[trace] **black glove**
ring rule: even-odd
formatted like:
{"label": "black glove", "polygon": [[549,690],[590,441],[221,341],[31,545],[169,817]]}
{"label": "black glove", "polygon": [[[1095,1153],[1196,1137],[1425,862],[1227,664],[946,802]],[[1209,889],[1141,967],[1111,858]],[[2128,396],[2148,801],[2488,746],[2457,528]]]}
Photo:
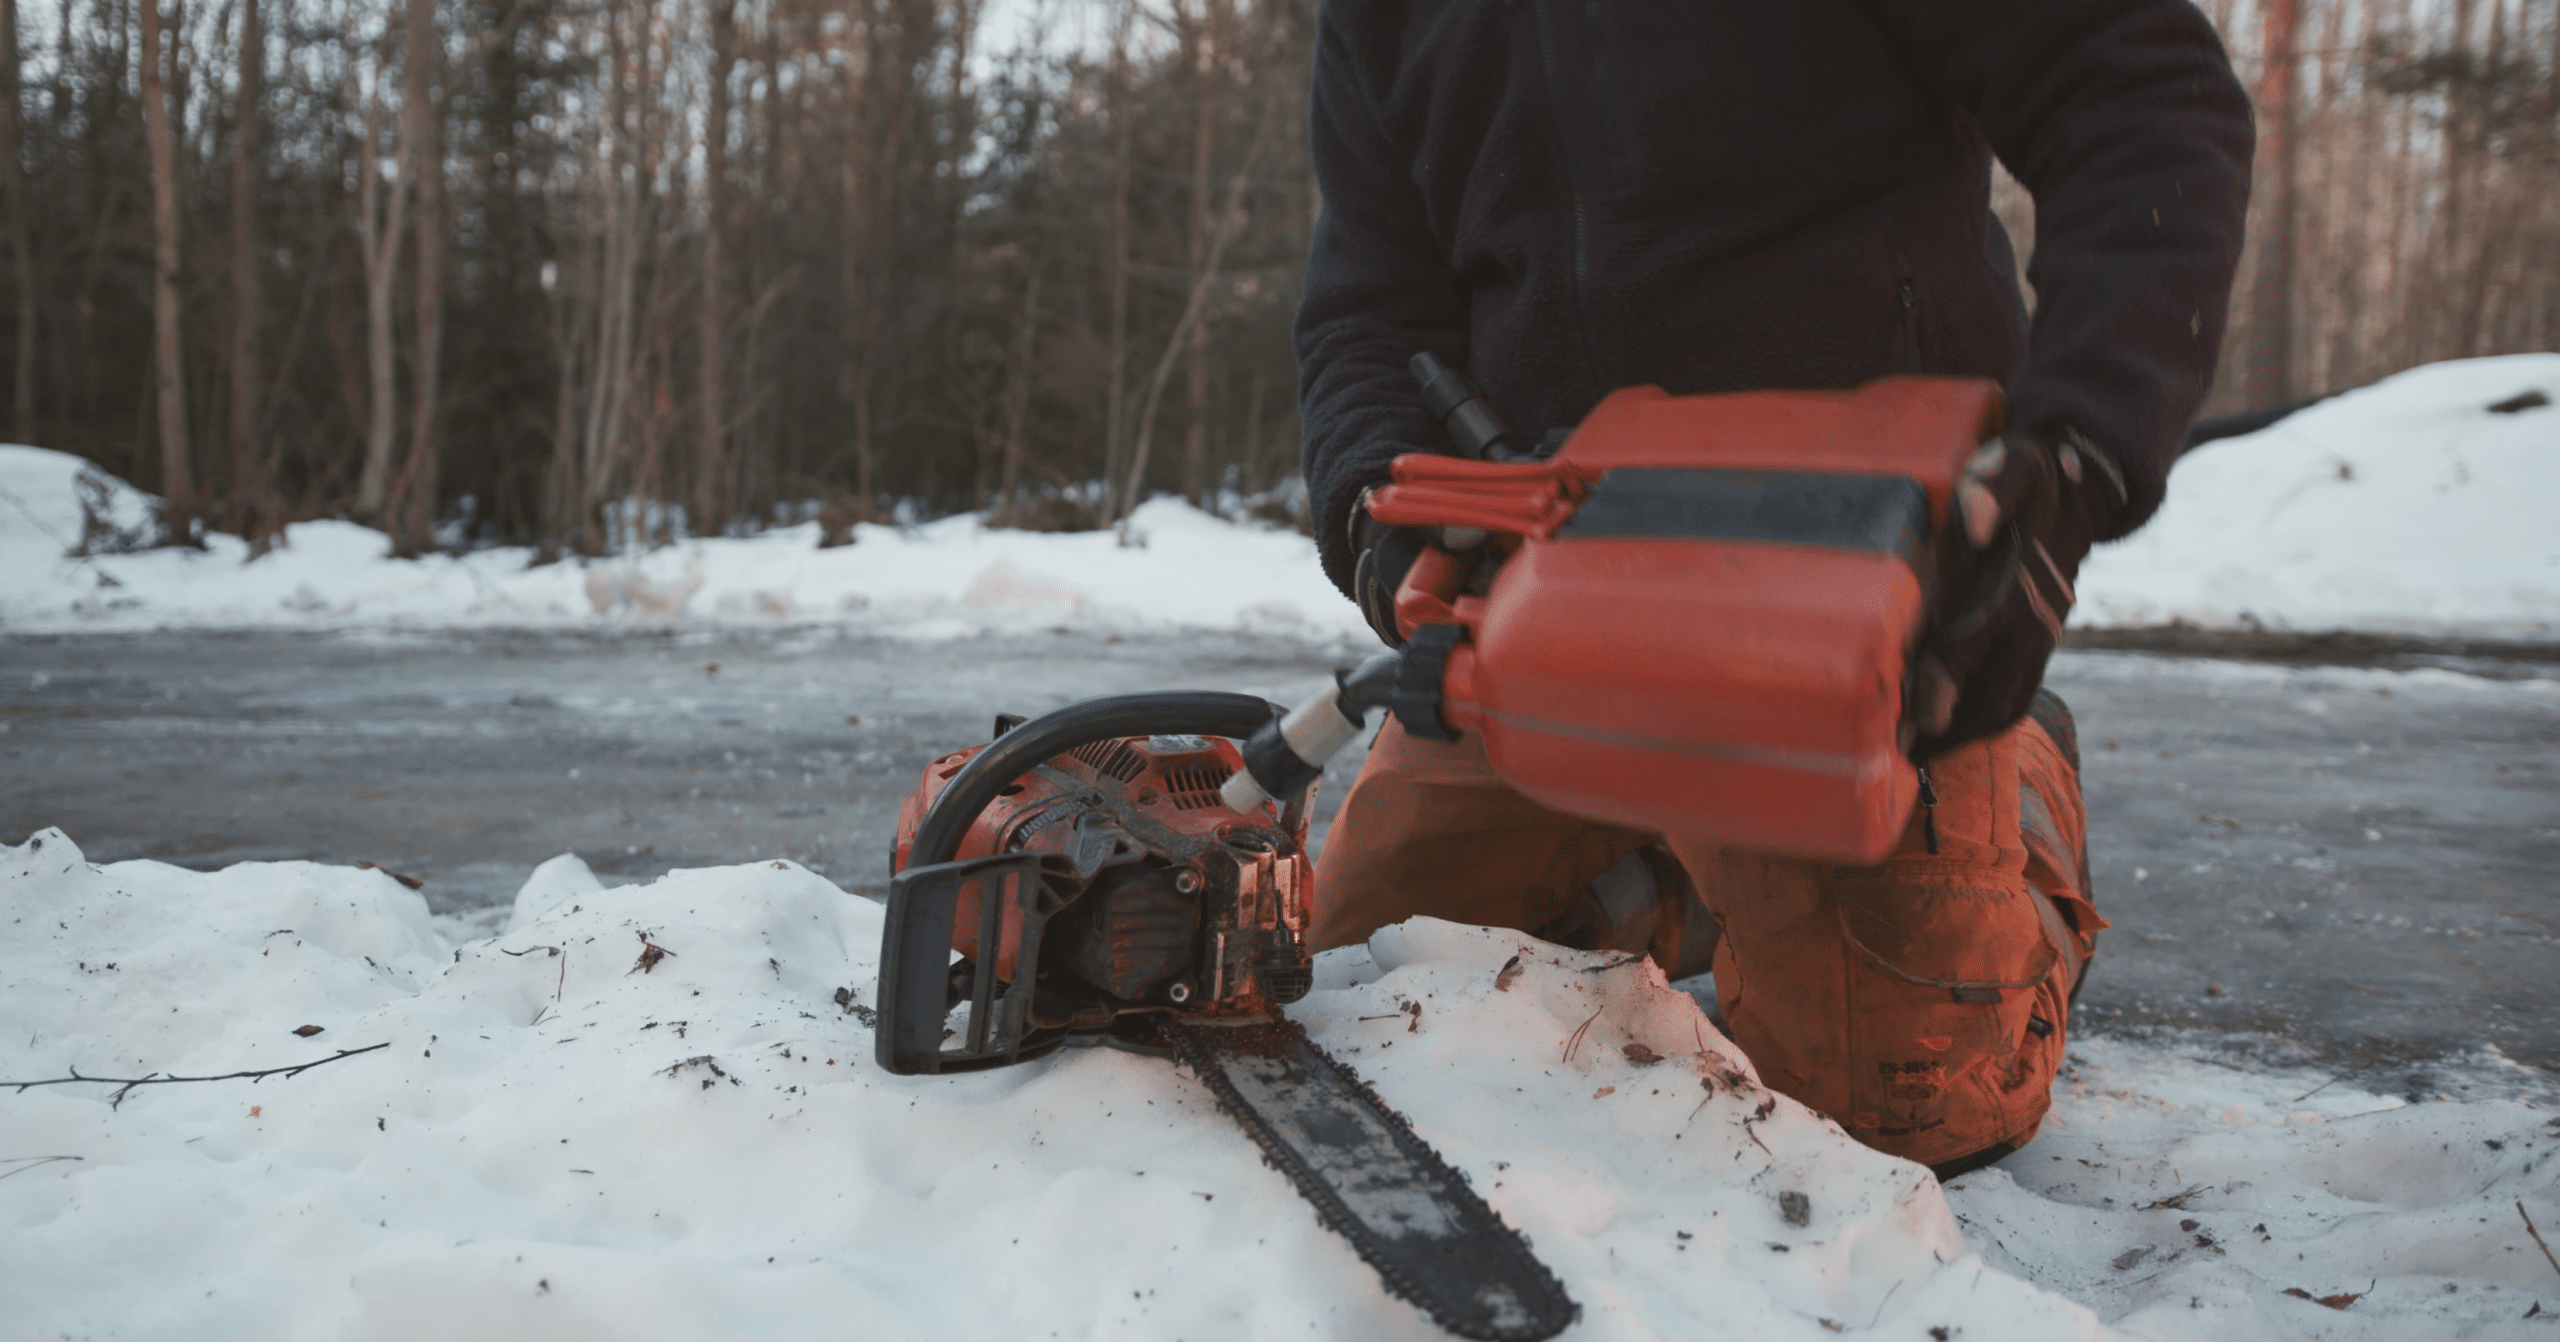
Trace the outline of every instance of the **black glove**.
{"label": "black glove", "polygon": [[1949,748],[2004,731],[2028,712],[2073,604],[2077,572],[2091,545],[2125,506],[2127,491],[2117,463],[2072,430],[2055,449],[2014,434],[1984,445],[1967,463],[1954,495],[1959,532],[1943,556],[1940,613],[1915,664],[1910,718],[1918,733],[1914,757],[1924,761]]}
{"label": "black glove", "polygon": [[1366,622],[1390,648],[1401,648],[1406,641],[1399,630],[1395,612],[1395,595],[1430,538],[1427,529],[1392,525],[1377,521],[1367,512],[1368,491],[1363,491],[1353,506],[1348,530],[1356,555],[1352,594]]}

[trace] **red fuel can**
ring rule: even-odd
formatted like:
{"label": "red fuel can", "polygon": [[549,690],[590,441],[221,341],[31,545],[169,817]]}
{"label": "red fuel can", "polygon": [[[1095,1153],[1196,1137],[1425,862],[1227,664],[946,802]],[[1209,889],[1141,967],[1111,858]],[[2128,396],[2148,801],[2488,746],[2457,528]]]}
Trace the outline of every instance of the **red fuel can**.
{"label": "red fuel can", "polygon": [[1480,560],[1427,550],[1398,596],[1398,618],[1410,638],[1436,625],[1450,646],[1442,678],[1442,719],[1452,731],[1481,733],[1492,766],[1523,793],[1573,815],[1700,841],[1862,864],[1881,860],[1894,847],[1918,793],[1902,721],[1908,664],[1929,612],[1954,484],[1966,458],[2000,427],[2004,405],[1996,384],[1972,379],[1889,378],[1849,392],[1762,392],[1676,397],[1646,386],[1608,396],[1548,461],[1497,464],[1429,454],[1405,455],[1369,507],[1382,522],[1483,529],[1502,560],[1489,585],[1465,591]]}

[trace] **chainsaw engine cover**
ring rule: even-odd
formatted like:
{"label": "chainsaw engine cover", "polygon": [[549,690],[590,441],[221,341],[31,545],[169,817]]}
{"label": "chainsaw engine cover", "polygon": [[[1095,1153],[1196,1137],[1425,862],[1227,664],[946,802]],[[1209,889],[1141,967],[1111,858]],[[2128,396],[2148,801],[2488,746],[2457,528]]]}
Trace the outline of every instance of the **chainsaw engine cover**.
{"label": "chainsaw engine cover", "polygon": [[[1043,856],[1071,889],[1059,908],[1038,920],[1029,1028],[1091,1030],[1134,1008],[1213,1012],[1294,1001],[1312,986],[1311,955],[1305,944],[1312,890],[1303,804],[1284,818],[1267,807],[1250,816],[1227,810],[1217,790],[1241,764],[1236,746],[1220,737],[1153,735],[1098,740],[1054,757],[1003,788],[968,827],[952,865],[1008,855]],[[981,903],[992,880],[960,885],[950,947],[971,962],[990,959],[994,979],[1007,985],[1021,981],[1024,914],[1012,905],[999,910],[991,945],[981,945],[987,922]],[[985,746],[937,757],[901,809],[895,868],[906,873],[918,828],[946,786]]]}
{"label": "chainsaw engine cover", "polygon": [[1567,813],[1695,840],[1863,864],[1882,860],[1897,840],[1918,794],[1902,724],[1907,663],[1927,620],[1936,577],[1935,548],[1963,462],[2001,423],[2001,394],[1990,382],[1894,377],[1852,392],[1768,392],[1676,397],[1646,386],[1608,396],[1550,461],[1522,466],[1407,455],[1371,507],[1381,520],[1410,525],[1474,525],[1520,538],[1488,586],[1474,596],[1419,564],[1398,605],[1410,632],[1446,624],[1441,714],[1449,729],[1481,732],[1491,765],[1519,791]]}

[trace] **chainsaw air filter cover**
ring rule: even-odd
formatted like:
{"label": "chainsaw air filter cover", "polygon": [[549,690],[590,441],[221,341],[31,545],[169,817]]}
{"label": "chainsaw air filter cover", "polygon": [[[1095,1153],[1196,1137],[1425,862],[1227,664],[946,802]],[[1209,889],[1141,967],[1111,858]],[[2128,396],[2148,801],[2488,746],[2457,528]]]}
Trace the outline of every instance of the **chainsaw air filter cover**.
{"label": "chainsaw air filter cover", "polygon": [[1464,594],[1470,563],[1428,551],[1398,599],[1406,632],[1450,624],[1440,712],[1447,729],[1481,732],[1492,767],[1521,792],[1570,814],[1693,840],[1863,864],[1881,860],[1896,843],[1918,792],[1901,725],[1907,668],[1937,581],[1936,549],[1963,461],[2001,425],[1998,388],[1978,380],[1893,377],[1853,392],[1769,392],[1677,397],[1646,386],[1608,396],[1549,461],[1503,465],[1421,454],[1403,456],[1370,507],[1382,522],[1484,528],[1508,554],[1482,596]]}

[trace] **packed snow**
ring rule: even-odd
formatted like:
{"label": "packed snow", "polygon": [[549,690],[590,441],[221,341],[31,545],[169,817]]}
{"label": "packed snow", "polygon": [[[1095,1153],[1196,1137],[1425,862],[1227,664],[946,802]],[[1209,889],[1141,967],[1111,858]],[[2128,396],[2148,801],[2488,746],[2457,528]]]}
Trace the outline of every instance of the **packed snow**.
{"label": "packed snow", "polygon": [[2530,354],[2424,366],[2318,404],[2253,435],[2207,443],[2177,464],[2158,517],[2135,536],[2095,551],[2082,571],[2073,623],[2082,627],[2138,627],[2181,623],[2218,630],[2347,631],[2545,641],[2560,637],[2560,530],[2550,511],[2560,496],[2560,354]]}
{"label": "packed snow", "polygon": [[[320,1062],[300,1075],[118,1087],[97,1081],[0,1092],[0,1310],[14,1335],[145,1338],[399,1338],[1186,1337],[1439,1337],[1314,1217],[1192,1079],[1168,1063],[1103,1049],[968,1077],[892,1078],[870,1061],[880,908],[786,861],[697,870],[609,890],[573,856],[537,870],[501,936],[450,943],[418,895],[379,871],[288,862],[197,873],[147,861],[94,866],[52,829],[0,853],[0,1078],[206,1076]],[[1368,1080],[1532,1242],[1584,1309],[1569,1337],[2267,1339],[2544,1336],[2560,1285],[2523,1221],[2560,1231],[2550,1115],[2510,1102],[2406,1102],[2289,1075],[2248,1075],[2119,1042],[2079,1041],[2044,1135],[2024,1153],[1947,1188],[1757,1084],[1748,1063],[1652,965],[1564,951],[1513,934],[1419,919],[1320,960],[1319,988],[1291,1013]]]}
{"label": "packed snow", "polygon": [[[857,528],[855,544],[821,550],[816,524],[689,542],[612,559],[538,564],[532,550],[504,548],[394,561],[382,534],[341,520],[294,524],[281,547],[252,561],[239,538],[213,534],[204,548],[127,551],[151,538],[150,498],[71,456],[36,448],[0,446],[0,628],[33,631],[191,627],[609,627],[686,622],[741,625],[828,623],[923,639],[1055,626],[1109,631],[1242,630],[1366,644],[1358,613],[1321,576],[1311,541],[1287,531],[1215,517],[1168,498],[1145,503],[1122,531],[1045,535],[985,527],[977,516]],[[2075,625],[2096,628],[2187,624],[2212,629],[2345,630],[2536,640],[2560,638],[2560,534],[2547,509],[2560,494],[2560,405],[2491,411],[2520,398],[2560,402],[2560,355],[2523,355],[2426,366],[2331,400],[2256,435],[2208,444],[2177,467],[2160,517],[2132,539],[2096,551],[2083,571]]]}
{"label": "packed snow", "polygon": [[1121,530],[1055,534],[990,528],[970,514],[909,526],[859,525],[853,544],[821,549],[816,523],[778,528],[753,537],[703,539],[605,560],[538,563],[531,549],[499,548],[395,561],[382,533],[341,520],[292,524],[281,546],[252,561],[239,537],[210,534],[202,551],[178,548],[65,556],[84,533],[78,481],[113,499],[118,514],[146,519],[152,500],[75,457],[36,448],[0,446],[0,629],[60,631],[203,627],[628,627],[684,622],[753,626],[837,624],[917,639],[1056,627],[1126,631],[1233,629],[1327,640],[1368,635],[1355,610],[1321,575],[1311,541],[1288,531],[1222,520],[1171,498],[1144,503]]}

